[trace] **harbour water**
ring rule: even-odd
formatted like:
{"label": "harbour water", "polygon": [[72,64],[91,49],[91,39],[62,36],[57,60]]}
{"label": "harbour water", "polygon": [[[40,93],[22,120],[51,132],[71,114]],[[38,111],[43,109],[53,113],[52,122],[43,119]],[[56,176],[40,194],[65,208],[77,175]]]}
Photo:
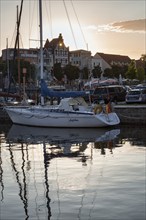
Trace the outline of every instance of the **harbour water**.
{"label": "harbour water", "polygon": [[146,127],[142,126],[119,126],[114,128],[92,129],[54,129],[36,128],[0,123],[0,220],[60,220],[146,220],[146,176],[145,172],[146,158],[146,134],[145,136]]}

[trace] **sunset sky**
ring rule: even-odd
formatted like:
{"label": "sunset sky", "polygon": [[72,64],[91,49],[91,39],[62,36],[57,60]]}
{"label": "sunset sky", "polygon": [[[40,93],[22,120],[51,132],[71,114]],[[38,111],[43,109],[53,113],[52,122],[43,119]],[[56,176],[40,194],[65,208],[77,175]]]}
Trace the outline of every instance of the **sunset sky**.
{"label": "sunset sky", "polygon": [[[69,46],[70,50],[85,49],[91,51],[93,56],[94,56],[96,52],[100,52],[112,54],[127,55],[132,59],[139,59],[142,54],[146,54],[146,4],[145,0],[90,0],[58,0],[42,0],[43,8],[43,36],[44,42],[47,38],[50,40],[59,36],[59,33],[62,33],[66,47]],[[24,0],[23,7],[22,18],[20,28],[21,41],[20,48],[39,47],[39,28],[38,5],[38,0]],[[0,56],[1,54],[1,50],[6,48],[6,39],[8,38],[9,47],[13,49],[16,35],[16,6],[18,5],[20,10],[21,0],[0,0]]]}

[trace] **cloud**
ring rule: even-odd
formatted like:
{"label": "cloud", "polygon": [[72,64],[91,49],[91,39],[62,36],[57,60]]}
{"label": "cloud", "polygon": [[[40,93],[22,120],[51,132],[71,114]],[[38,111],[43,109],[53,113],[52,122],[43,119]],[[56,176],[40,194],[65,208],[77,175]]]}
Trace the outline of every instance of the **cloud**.
{"label": "cloud", "polygon": [[89,28],[87,29],[94,30],[95,30],[99,32],[113,32],[130,33],[136,32],[139,33],[145,33],[146,31],[146,19],[140,19],[138,20],[122,21],[109,24],[105,24],[97,26],[92,25],[87,27]]}
{"label": "cloud", "polygon": [[126,32],[126,31],[130,32],[128,31],[137,32],[145,32],[146,30],[146,19],[141,19],[137,20],[132,20],[128,21],[118,22],[112,24],[113,27],[118,29],[118,30]]}

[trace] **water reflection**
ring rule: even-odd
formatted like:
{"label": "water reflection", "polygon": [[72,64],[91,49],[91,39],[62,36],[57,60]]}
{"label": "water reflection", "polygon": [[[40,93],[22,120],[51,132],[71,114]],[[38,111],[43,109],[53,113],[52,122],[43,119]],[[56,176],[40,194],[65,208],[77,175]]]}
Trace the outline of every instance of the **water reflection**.
{"label": "water reflection", "polygon": [[[17,195],[22,203],[18,205],[19,209],[19,215],[14,212],[13,217],[15,220],[22,219],[66,219],[61,217],[61,212],[59,186],[59,174],[57,174],[57,178],[54,183],[58,185],[58,217],[55,218],[55,212],[53,208],[56,203],[51,192],[50,187],[54,188],[52,184],[54,180],[50,180],[49,172],[53,172],[52,163],[53,165],[56,158],[62,161],[68,159],[74,159],[73,164],[75,166],[75,161],[76,161],[87,167],[88,161],[92,161],[95,152],[99,149],[100,155],[105,156],[107,153],[114,154],[114,149],[117,148],[122,147],[127,140],[132,144],[137,144],[139,139],[139,146],[146,146],[146,139],[142,132],[136,132],[132,133],[132,129],[123,127],[118,128],[86,129],[70,129],[40,128],[14,125],[7,127],[1,125],[0,128],[0,177],[1,191],[2,217],[9,219],[11,214],[6,210],[10,205],[13,211],[17,208],[18,198],[16,199]],[[74,219],[80,219],[81,211],[79,206],[79,217]],[[14,204],[9,204],[9,200],[12,202],[14,196]],[[65,175],[66,182],[68,177]],[[5,179],[9,180],[11,182],[7,182]]]}
{"label": "water reflection", "polygon": [[89,129],[79,128],[81,129],[75,128],[44,128],[32,127],[17,125],[12,125],[9,131],[7,136],[7,140],[13,142],[24,142],[39,143],[44,141],[51,144],[65,143],[69,142],[70,143],[84,142],[101,141],[106,141],[112,139],[114,139],[120,133],[120,129],[112,128],[101,128],[95,129],[91,128]]}
{"label": "water reflection", "polygon": [[[28,219],[29,215],[28,214],[28,206],[27,191],[26,178],[25,169],[26,163],[25,159],[24,150],[23,144],[22,143],[21,152],[22,157],[21,160],[22,158],[22,163],[20,167],[21,167],[21,171],[18,171],[15,161],[14,157],[13,152],[10,146],[8,148],[10,155],[10,159],[13,172],[14,170],[16,181],[18,185],[19,192],[18,193],[23,204],[24,209],[26,217],[25,219]],[[22,184],[21,182],[21,178],[23,179]]]}
{"label": "water reflection", "polygon": [[46,195],[46,205],[48,212],[47,214],[48,218],[46,219],[50,219],[51,215],[50,201],[51,201],[49,197],[49,190],[48,175],[48,163],[49,165],[48,160],[48,156],[46,151],[46,147],[44,143],[43,142],[43,146],[44,160],[44,173],[45,171],[44,175],[46,190],[45,197]]}
{"label": "water reflection", "polygon": [[[50,164],[50,160],[56,157],[69,157],[77,157],[78,161],[82,161],[82,165],[87,165],[86,162],[88,158],[92,159],[93,148],[93,144],[95,145],[98,143],[104,143],[104,147],[113,141],[120,133],[120,129],[109,129],[105,128],[101,129],[58,129],[29,127],[25,126],[16,125],[12,125],[8,132],[3,128],[1,130],[1,141],[6,135],[5,140],[6,143],[5,148],[9,151],[10,159],[12,170],[15,175],[15,177],[18,187],[18,194],[23,205],[25,215],[25,219],[29,219],[28,200],[29,195],[28,182],[28,174],[32,168],[31,167],[31,159],[29,159],[29,151],[32,147],[36,147],[41,144],[43,146],[43,150],[44,174],[44,179],[45,191],[47,214],[47,219],[50,219],[51,215],[50,199],[49,195],[48,170]],[[5,199],[3,194],[4,190],[2,158],[0,158],[1,163],[0,164],[1,173],[0,177],[1,183],[1,201],[4,201]],[[91,146],[91,154],[87,156],[84,152],[88,147],[88,143],[93,143]],[[19,152],[19,164],[18,164],[16,156],[16,152]],[[36,211],[36,216],[39,209],[37,206]],[[102,146],[101,151],[102,154],[103,148]]]}
{"label": "water reflection", "polygon": [[104,148],[109,148],[111,153],[112,153],[112,149],[116,146],[113,140],[120,134],[120,130],[119,128],[115,128],[87,129],[77,129],[51,128],[41,128],[24,126],[16,125],[12,125],[12,126],[9,131],[7,137],[7,142],[10,143],[17,143],[38,144],[43,143],[44,147],[48,147],[46,151],[45,157],[49,160],[55,157],[76,157],[80,155],[82,158],[83,163],[85,160],[84,152],[86,149],[89,143],[93,143],[94,147],[96,148],[100,148],[101,150],[101,154],[105,154]]}

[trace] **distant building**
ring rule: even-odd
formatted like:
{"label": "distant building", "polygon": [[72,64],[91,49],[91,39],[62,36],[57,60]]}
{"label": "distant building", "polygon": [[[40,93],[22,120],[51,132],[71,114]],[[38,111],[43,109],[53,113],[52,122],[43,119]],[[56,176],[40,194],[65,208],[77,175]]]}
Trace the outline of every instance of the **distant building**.
{"label": "distant building", "polygon": [[104,70],[108,68],[112,68],[113,65],[123,66],[125,65],[129,65],[131,61],[131,60],[128,56],[120,55],[107,54],[103,53],[99,53],[97,52],[94,56],[93,58],[97,60],[100,64],[102,70],[104,73]]}
{"label": "distant building", "polygon": [[[61,63],[62,68],[63,67],[66,66],[69,62],[69,47],[66,47],[64,43],[64,39],[63,39],[61,34],[60,33],[58,38],[55,38],[49,42],[49,40],[47,39],[44,46],[43,50],[44,58],[44,66],[50,69],[54,66],[55,63]],[[28,61],[32,64],[38,65],[39,63],[40,51],[38,48],[22,49],[20,47],[19,52],[19,56],[20,60],[24,59],[22,60]],[[2,60],[4,61],[9,60],[13,60],[14,54],[14,48],[10,48],[2,50]],[[18,49],[16,52],[16,59],[18,59]]]}
{"label": "distant building", "polygon": [[44,62],[46,65],[46,66],[50,67],[50,68],[54,66],[55,63],[60,63],[61,65],[61,67],[65,67],[69,62],[69,47],[66,47],[64,43],[64,38],[63,40],[62,34],[59,34],[59,37],[54,39],[50,41],[47,39],[44,46]]}
{"label": "distant building", "polygon": [[74,51],[70,51],[70,61],[71,65],[76,66],[80,69],[82,69],[86,67],[90,70],[91,70],[91,53],[90,51],[82,50],[76,50]]}
{"label": "distant building", "polygon": [[92,55],[91,62],[91,69],[93,70],[96,66],[100,66],[101,68],[102,71],[103,69],[103,60],[102,59],[97,57],[97,58],[93,56]]}
{"label": "distant building", "polygon": [[[118,55],[109,54],[101,53],[97,52],[94,56],[91,55],[91,51],[84,50],[80,49],[80,50],[69,51],[69,47],[66,47],[64,40],[61,33],[60,33],[58,37],[53,39],[50,41],[47,39],[44,45],[43,51],[44,59],[44,78],[49,80],[52,75],[51,73],[55,63],[60,63],[62,68],[69,64],[76,66],[81,70],[84,68],[88,68],[90,74],[96,66],[100,66],[103,73],[104,73],[104,70],[108,68],[112,68],[113,65],[117,65],[121,66],[128,65],[130,64],[131,60],[128,56]],[[29,62],[35,65],[38,72],[39,72],[39,69],[40,49],[36,48],[24,49],[19,48],[19,58]],[[13,59],[14,55],[14,50],[15,49],[10,48],[2,50],[2,61],[11,60]],[[136,63],[138,67],[141,63],[142,62],[138,61]],[[16,51],[16,59],[18,59],[18,51]]]}
{"label": "distant building", "polygon": [[[44,77],[45,79],[49,79],[51,74],[51,71],[55,63],[61,63],[61,67],[62,67],[66,66],[69,62],[69,47],[66,47],[64,43],[64,41],[61,34],[60,33],[58,38],[55,38],[49,42],[49,40],[47,39],[44,46],[43,50],[44,62]],[[21,61],[22,59],[30,62],[30,63],[35,65],[37,70],[37,76],[39,69],[40,49],[36,48],[37,49],[21,49],[20,47],[19,52],[19,57]],[[2,60],[4,61],[9,60],[13,60],[14,56],[14,49],[10,48],[2,50]],[[16,52],[16,59],[18,59],[18,49]]]}
{"label": "distant building", "polygon": [[[35,65],[38,64],[39,51],[36,47],[36,50],[35,48],[25,49],[20,48],[19,51],[19,56],[20,60],[24,60],[30,62],[30,63]],[[14,48],[10,48],[2,50],[2,60],[4,61],[9,60],[13,60],[14,56]],[[16,54],[16,59],[18,59],[18,51]]]}

